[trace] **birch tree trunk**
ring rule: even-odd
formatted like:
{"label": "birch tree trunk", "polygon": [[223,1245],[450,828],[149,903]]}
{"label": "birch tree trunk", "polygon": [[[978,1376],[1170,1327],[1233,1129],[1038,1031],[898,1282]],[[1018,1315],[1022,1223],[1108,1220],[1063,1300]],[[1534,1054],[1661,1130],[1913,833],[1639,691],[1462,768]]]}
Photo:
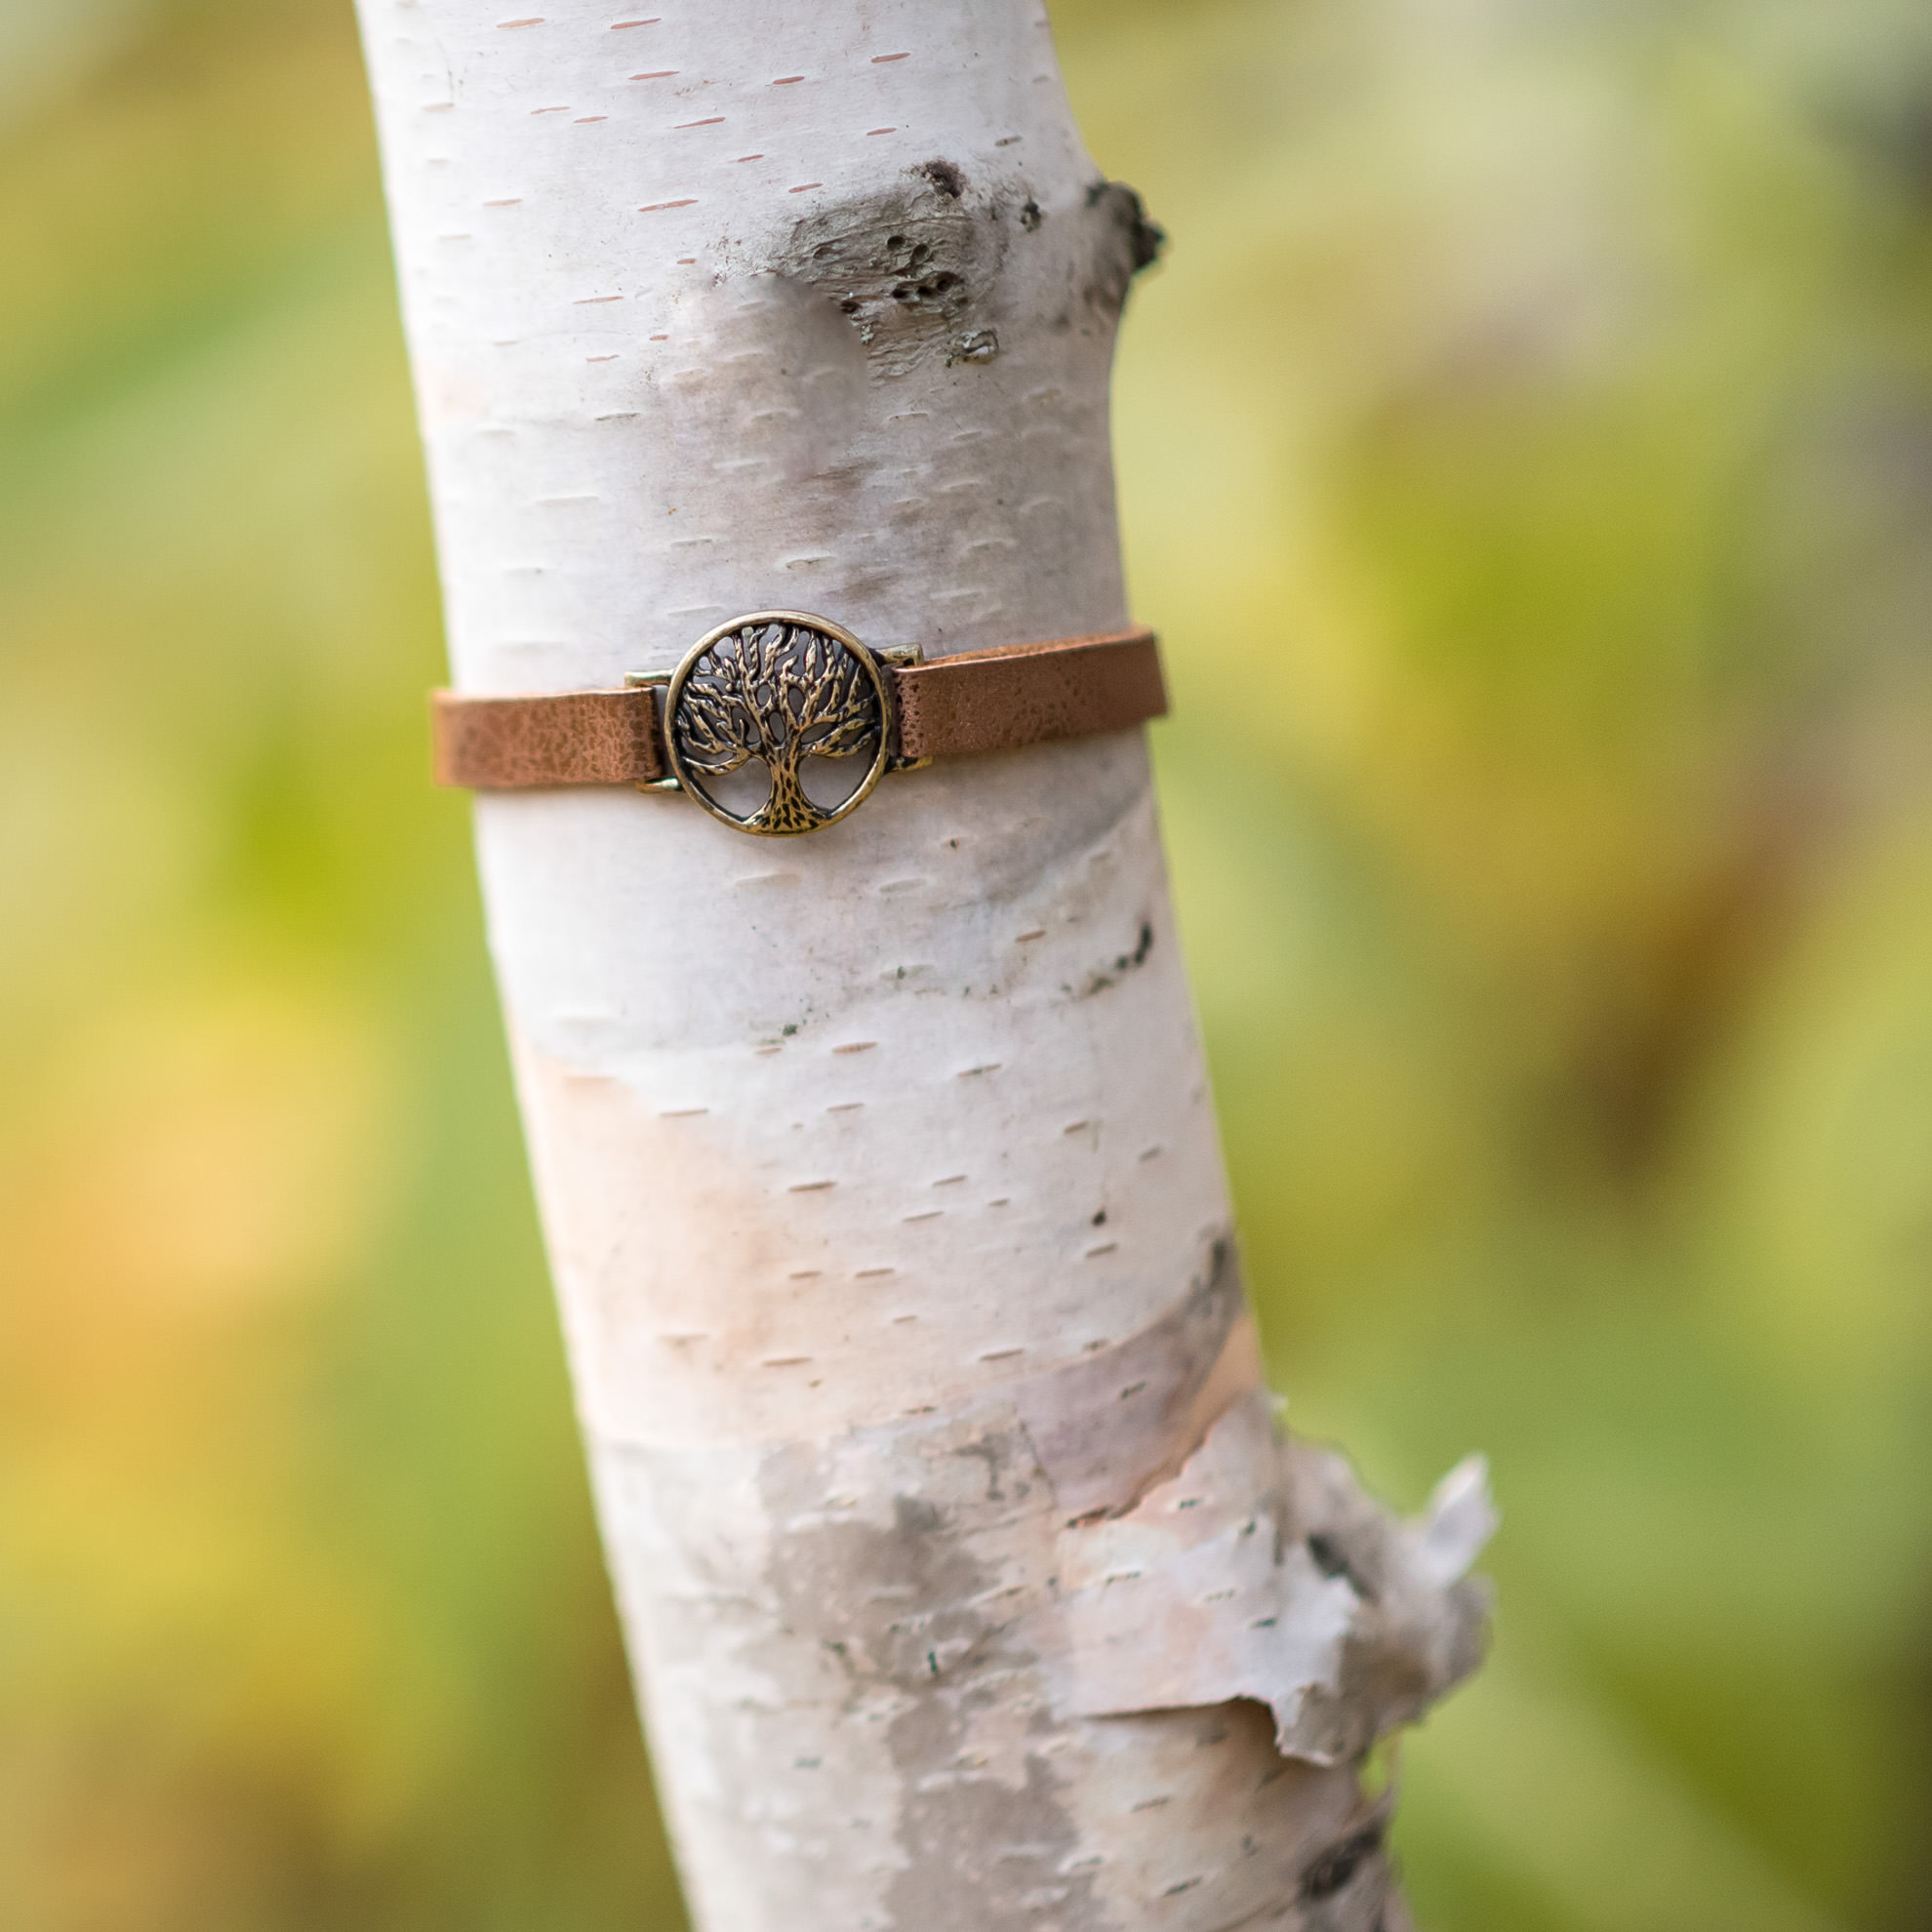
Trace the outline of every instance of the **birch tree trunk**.
{"label": "birch tree trunk", "polygon": [[[1136,733],[950,764],[888,782],[849,823],[792,843],[745,839],[682,800],[615,788],[484,796],[476,813],[489,925],[602,1523],[680,1866],[704,1931],[1401,1925],[1380,1843],[1387,1806],[1357,1789],[1362,1753],[1474,1661],[1483,1600],[1461,1576],[1487,1528],[1479,1474],[1458,1471],[1420,1523],[1384,1518],[1336,1461],[1277,1440],[1235,1269],[1222,1162],[1165,886],[1143,739]],[[1107,434],[1108,360],[1128,281],[1157,241],[1132,192],[1100,181],[1073,127],[1037,0],[361,0],[441,554],[455,682],[471,692],[561,691],[672,666],[697,635],[742,610],[799,607],[928,654],[1119,628],[1126,622]]]}

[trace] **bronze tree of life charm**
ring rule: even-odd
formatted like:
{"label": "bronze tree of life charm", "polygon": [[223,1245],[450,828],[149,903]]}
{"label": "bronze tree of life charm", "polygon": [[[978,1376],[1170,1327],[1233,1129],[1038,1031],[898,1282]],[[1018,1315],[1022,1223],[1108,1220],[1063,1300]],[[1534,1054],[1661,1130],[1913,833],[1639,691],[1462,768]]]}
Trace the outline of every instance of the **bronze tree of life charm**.
{"label": "bronze tree of life charm", "polygon": [[[881,666],[870,651],[849,632],[824,619],[793,612],[761,612],[735,619],[699,638],[672,676],[665,696],[664,734],[669,765],[678,785],[724,824],[753,834],[781,836],[811,832],[844,818],[866,797],[889,763],[888,695]],[[816,803],[803,783],[812,760],[865,759],[855,785],[834,805]],[[762,803],[743,811],[744,787],[726,784],[755,762],[762,764],[769,785]]]}

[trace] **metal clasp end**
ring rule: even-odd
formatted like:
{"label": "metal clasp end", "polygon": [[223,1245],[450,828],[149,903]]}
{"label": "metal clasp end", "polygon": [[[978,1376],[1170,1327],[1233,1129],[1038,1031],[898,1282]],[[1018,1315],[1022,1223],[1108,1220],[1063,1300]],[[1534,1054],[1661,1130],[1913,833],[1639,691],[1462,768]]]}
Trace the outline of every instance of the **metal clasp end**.
{"label": "metal clasp end", "polygon": [[[932,763],[931,755],[910,760],[899,752],[899,717],[895,691],[891,717],[889,722],[890,744],[885,769],[888,774],[922,770]],[[877,650],[874,655],[880,663],[895,669],[916,667],[924,663],[923,646],[915,645]]]}
{"label": "metal clasp end", "polygon": [[[624,681],[625,688],[649,690],[660,694],[654,701],[658,715],[661,745],[666,740],[666,722],[664,713],[664,693],[667,691],[673,675],[671,671],[626,673]],[[675,775],[667,775],[658,781],[635,781],[635,788],[642,792],[681,792],[683,787]]]}

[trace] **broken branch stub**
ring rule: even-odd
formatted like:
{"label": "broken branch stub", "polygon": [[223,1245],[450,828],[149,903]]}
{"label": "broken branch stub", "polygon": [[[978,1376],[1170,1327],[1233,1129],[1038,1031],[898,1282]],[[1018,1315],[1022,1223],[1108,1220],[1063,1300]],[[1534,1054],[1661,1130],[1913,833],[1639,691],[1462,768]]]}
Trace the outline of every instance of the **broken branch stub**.
{"label": "broken branch stub", "polygon": [[[1120,734],[889,778],[855,816],[774,851],[682,802],[611,787],[481,796],[476,825],[493,949],[601,1518],[681,1868],[704,1932],[1286,1927],[1400,1925],[1360,1754],[1471,1666],[1482,1596],[1461,1578],[1488,1521],[1478,1477],[1458,1477],[1421,1524],[1395,1524],[1362,1496],[1340,1460],[1275,1437],[1231,1249],[1225,1183],[1138,734]],[[1072,126],[1042,18],[1017,0],[778,8],[738,0],[635,20],[578,3],[503,20],[463,0],[361,0],[460,688],[488,694],[606,686],[676,665],[695,638],[752,611],[815,610],[880,649],[918,642],[929,654],[1113,630],[1125,624],[1107,443],[1107,372],[1120,302],[1159,240],[1132,192],[1100,180]],[[722,778],[766,741],[765,704],[835,754],[867,743],[852,693],[788,658],[785,689],[721,672],[692,712],[690,756]]]}

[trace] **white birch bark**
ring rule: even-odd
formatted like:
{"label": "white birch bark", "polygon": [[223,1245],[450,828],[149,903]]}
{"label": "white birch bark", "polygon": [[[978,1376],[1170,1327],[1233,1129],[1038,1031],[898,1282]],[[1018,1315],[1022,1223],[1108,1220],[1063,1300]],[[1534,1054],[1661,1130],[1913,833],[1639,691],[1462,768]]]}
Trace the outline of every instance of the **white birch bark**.
{"label": "white birch bark", "polygon": [[[1474,1661],[1482,1598],[1462,1577],[1488,1521],[1478,1477],[1458,1475],[1425,1523],[1396,1526],[1363,1501],[1339,1462],[1276,1442],[1234,1267],[1222,1162],[1165,887],[1143,740],[1128,733],[892,778],[848,823],[794,843],[745,839],[681,800],[613,788],[482,797],[476,821],[489,921],[586,1443],[664,1801],[697,1921],[708,1932],[1400,1924],[1358,1758]],[[931,653],[1115,628],[1126,622],[1109,470],[1107,381],[1118,309],[1150,239],[1132,194],[1102,183],[1077,139],[1035,0],[362,0],[459,687],[486,693],[603,686],[674,664],[698,633],[743,610],[796,607]]]}

